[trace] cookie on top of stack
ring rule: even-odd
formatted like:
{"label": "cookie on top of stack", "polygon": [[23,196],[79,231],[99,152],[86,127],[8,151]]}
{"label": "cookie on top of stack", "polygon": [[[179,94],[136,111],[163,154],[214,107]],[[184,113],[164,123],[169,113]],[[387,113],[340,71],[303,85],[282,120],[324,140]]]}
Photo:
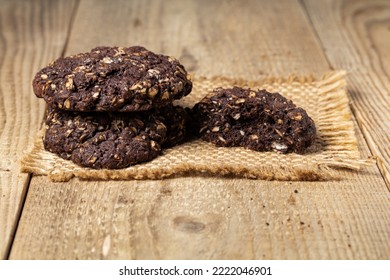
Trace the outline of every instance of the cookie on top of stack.
{"label": "cookie on top of stack", "polygon": [[164,147],[170,147],[185,141],[188,117],[186,111],[178,106],[174,106],[172,102],[189,94],[192,89],[192,82],[184,67],[175,58],[153,53],[142,47],[137,46],[128,48],[114,47],[98,47],[89,52],[58,59],[38,72],[33,81],[34,93],[48,103],[46,130],[43,141],[45,149],[57,154],[63,158],[70,159],[79,165],[94,168],[116,169],[151,160],[159,155]]}

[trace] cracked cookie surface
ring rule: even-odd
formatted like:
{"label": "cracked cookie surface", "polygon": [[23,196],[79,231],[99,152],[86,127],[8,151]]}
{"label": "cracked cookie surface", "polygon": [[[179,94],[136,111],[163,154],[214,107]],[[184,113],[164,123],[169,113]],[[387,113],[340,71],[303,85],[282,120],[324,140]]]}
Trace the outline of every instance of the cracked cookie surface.
{"label": "cracked cookie surface", "polygon": [[58,59],[38,72],[33,80],[33,89],[35,94],[46,101],[50,107],[73,111],[116,111],[125,112],[144,111],[163,106],[190,93],[192,86],[191,78],[179,61],[172,57],[154,53],[140,46],[126,48],[118,47],[96,47],[89,52]]}
{"label": "cracked cookie surface", "polygon": [[169,147],[180,143],[185,139],[186,114],[183,108],[170,106],[161,112],[119,113],[110,112],[88,113],[72,112],[49,108],[46,123],[46,130],[43,142],[46,150],[57,154],[63,158],[71,160],[80,165],[97,169],[105,168],[110,169],[124,168],[139,163],[149,161],[161,154],[163,147]]}
{"label": "cracked cookie surface", "polygon": [[316,135],[316,130],[314,122],[308,115],[304,109],[298,107],[291,101],[287,99],[278,93],[270,93],[264,90],[254,90],[236,87],[226,89],[218,88],[204,98],[194,106],[193,110],[194,120],[198,131],[202,139],[212,143],[218,146],[239,146],[258,151],[276,151],[282,153],[294,152],[298,153],[302,153],[314,142]]}

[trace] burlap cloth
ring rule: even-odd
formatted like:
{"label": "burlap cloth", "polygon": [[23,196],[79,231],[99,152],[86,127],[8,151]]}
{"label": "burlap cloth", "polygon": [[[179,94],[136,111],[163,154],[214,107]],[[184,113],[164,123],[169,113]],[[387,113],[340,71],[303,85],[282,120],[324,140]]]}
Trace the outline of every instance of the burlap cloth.
{"label": "burlap cloth", "polygon": [[195,78],[192,94],[177,102],[181,105],[191,107],[206,94],[214,88],[237,86],[265,89],[272,92],[279,92],[286,97],[293,100],[296,105],[305,109],[315,122],[318,132],[318,136],[313,146],[303,155],[293,153],[287,154],[281,154],[274,152],[258,152],[242,148],[233,148],[217,147],[201,140],[194,140],[164,151],[162,155],[147,163],[136,165],[120,170],[95,170],[78,166],[71,161],[63,159],[54,154],[44,150],[42,142],[43,131],[39,132],[31,151],[23,156],[21,161],[22,171],[40,175],[46,175],[53,181],[68,181],[74,176],[85,179],[160,179],[175,175],[197,175],[201,174],[217,176],[227,175],[231,176],[272,180],[323,180],[336,179],[338,174],[333,168],[344,168],[358,170],[366,161],[360,159],[358,148],[349,106],[349,100],[345,90],[346,84],[344,71],[336,71],[325,75],[317,81],[312,77],[302,77],[292,76],[285,78],[270,78],[259,81],[248,81],[223,77],[205,78]]}

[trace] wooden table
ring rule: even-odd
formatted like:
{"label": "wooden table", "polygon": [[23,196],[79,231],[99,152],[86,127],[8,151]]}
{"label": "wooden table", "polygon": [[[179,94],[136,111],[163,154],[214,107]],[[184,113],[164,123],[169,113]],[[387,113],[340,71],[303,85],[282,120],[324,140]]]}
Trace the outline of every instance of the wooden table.
{"label": "wooden table", "polygon": [[[390,259],[390,112],[390,1],[383,0],[367,1],[310,0],[296,1],[213,1],[209,0],[193,1],[136,1],[86,0],[56,1],[44,0],[28,1],[0,0],[0,257],[6,259],[325,259]],[[43,176],[33,176],[19,172],[18,158],[29,148],[42,122],[46,104],[32,93],[31,80],[36,71],[59,56],[83,52],[99,45],[142,45],[153,51],[175,56],[193,73],[210,77],[216,75],[257,79],[269,76],[283,76],[293,73],[319,76],[332,69],[348,70],[348,89],[362,157],[377,156],[377,164],[357,172],[339,170],[343,180],[322,182],[291,182],[217,178],[191,176],[164,180],[136,181],[81,181],[75,178],[66,183],[53,183]]]}

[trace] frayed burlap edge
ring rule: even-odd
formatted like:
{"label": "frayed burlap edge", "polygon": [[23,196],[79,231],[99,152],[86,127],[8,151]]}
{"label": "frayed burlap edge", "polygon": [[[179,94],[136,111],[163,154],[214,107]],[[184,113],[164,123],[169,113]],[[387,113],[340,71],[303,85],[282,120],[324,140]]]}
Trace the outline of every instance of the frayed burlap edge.
{"label": "frayed burlap edge", "polygon": [[[318,80],[311,76],[302,77],[292,76],[285,78],[271,78],[261,81],[248,81],[223,77],[216,77],[209,79],[202,77],[194,79],[194,92],[197,84],[205,89],[209,89],[220,86],[229,86],[233,85],[256,88],[261,87],[271,90],[280,87],[284,89],[304,87],[310,85],[316,88],[315,93],[318,103],[316,124],[319,131],[318,142],[322,144],[321,149],[304,155],[291,154],[283,155],[271,152],[260,153],[242,148],[219,148],[200,140],[194,140],[164,151],[163,155],[150,162],[119,170],[97,170],[80,167],[45,150],[42,143],[43,130],[39,131],[32,150],[21,158],[21,171],[40,175],[47,175],[53,181],[67,181],[74,177],[85,179],[110,180],[127,179],[160,179],[174,176],[188,175],[227,176],[272,180],[324,180],[339,179],[339,173],[333,168],[345,168],[355,170],[359,170],[362,165],[371,164],[373,160],[361,160],[360,156],[349,106],[349,100],[345,90],[346,84],[345,77],[346,71],[336,71],[327,74]],[[191,106],[201,98],[202,90],[198,90],[199,94],[191,94],[179,102],[184,106]],[[210,158],[196,154],[200,151],[210,154]],[[305,104],[300,105],[306,109]]]}

